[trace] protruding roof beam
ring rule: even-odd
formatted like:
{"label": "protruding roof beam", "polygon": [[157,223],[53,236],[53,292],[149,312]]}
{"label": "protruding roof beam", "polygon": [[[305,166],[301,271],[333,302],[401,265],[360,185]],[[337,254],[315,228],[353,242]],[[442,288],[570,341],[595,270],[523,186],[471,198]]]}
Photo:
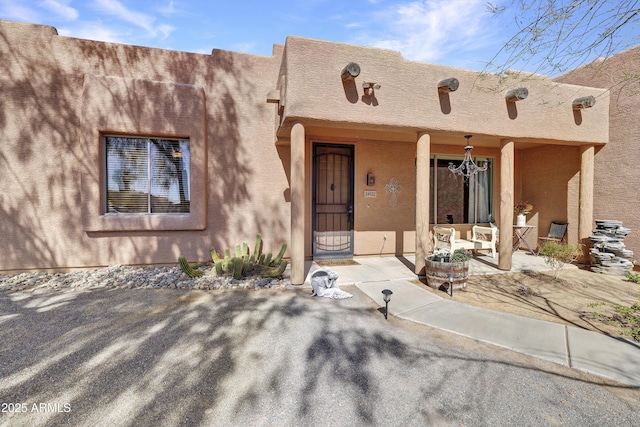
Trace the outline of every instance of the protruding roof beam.
{"label": "protruding roof beam", "polygon": [[574,110],[590,108],[594,106],[596,101],[595,97],[593,96],[587,96],[583,97],[577,98],[573,100],[572,106]]}
{"label": "protruding roof beam", "polygon": [[458,89],[459,85],[459,80],[456,78],[449,78],[447,79],[441,80],[438,84],[438,91],[443,93],[447,93],[456,91]]}
{"label": "protruding roof beam", "polygon": [[524,87],[519,88],[513,89],[507,92],[505,96],[506,101],[511,102],[515,102],[526,99],[528,96],[528,89]]}
{"label": "protruding roof beam", "polygon": [[341,72],[341,76],[342,80],[346,83],[351,81],[360,74],[360,67],[357,63],[353,62],[349,62],[342,70]]}

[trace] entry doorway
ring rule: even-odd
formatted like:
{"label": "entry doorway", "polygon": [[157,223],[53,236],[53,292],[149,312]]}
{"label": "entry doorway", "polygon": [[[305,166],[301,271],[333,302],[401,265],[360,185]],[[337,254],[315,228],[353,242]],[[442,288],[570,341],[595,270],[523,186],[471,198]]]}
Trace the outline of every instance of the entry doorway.
{"label": "entry doorway", "polygon": [[326,259],[353,258],[354,217],[353,213],[354,187],[354,146],[322,143],[315,143],[313,149],[313,259]]}

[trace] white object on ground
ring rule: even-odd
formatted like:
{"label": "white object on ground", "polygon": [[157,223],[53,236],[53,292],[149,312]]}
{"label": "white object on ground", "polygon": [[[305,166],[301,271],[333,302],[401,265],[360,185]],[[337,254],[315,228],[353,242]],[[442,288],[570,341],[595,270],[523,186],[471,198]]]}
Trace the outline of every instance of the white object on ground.
{"label": "white object on ground", "polygon": [[321,269],[314,272],[311,277],[311,284],[313,289],[312,296],[318,296],[336,299],[343,299],[352,297],[353,295],[340,289],[336,282],[339,274],[327,269]]}

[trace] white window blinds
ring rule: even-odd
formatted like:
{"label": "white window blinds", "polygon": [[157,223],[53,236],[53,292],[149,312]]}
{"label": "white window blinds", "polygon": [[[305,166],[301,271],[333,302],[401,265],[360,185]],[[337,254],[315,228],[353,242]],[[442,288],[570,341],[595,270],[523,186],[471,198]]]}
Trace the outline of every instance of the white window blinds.
{"label": "white window blinds", "polygon": [[190,157],[189,140],[126,137],[106,136],[105,140],[107,189],[106,194],[106,212],[115,214],[120,213],[160,213],[164,214],[177,213],[190,213],[189,169]]}

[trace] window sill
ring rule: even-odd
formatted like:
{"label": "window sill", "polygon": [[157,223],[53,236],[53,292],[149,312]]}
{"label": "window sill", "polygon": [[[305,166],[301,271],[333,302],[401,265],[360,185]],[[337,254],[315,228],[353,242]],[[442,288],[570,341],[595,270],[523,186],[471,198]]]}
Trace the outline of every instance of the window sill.
{"label": "window sill", "polygon": [[83,223],[83,229],[88,232],[105,231],[169,231],[192,230],[204,230],[206,227],[204,212],[199,215],[195,213],[188,214],[107,214],[91,217],[85,217]]}

